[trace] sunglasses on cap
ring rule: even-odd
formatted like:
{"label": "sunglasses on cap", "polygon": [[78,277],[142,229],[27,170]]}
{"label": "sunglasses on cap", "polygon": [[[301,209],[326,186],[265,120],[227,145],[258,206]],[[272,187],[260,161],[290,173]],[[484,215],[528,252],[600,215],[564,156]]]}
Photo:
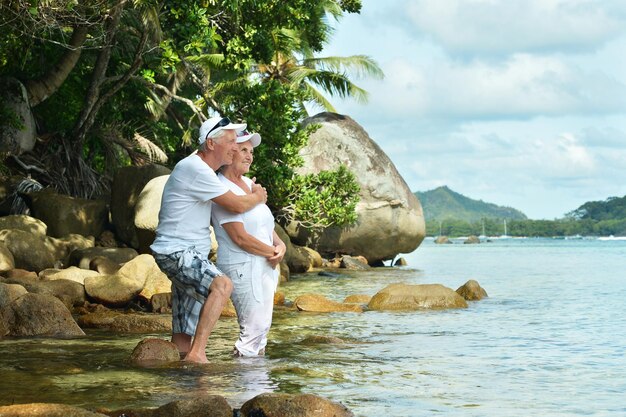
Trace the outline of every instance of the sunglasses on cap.
{"label": "sunglasses on cap", "polygon": [[210,134],[215,130],[221,127],[224,127],[230,124],[231,122],[229,118],[228,117],[224,117],[214,126],[208,131],[206,135],[205,140],[208,140]]}

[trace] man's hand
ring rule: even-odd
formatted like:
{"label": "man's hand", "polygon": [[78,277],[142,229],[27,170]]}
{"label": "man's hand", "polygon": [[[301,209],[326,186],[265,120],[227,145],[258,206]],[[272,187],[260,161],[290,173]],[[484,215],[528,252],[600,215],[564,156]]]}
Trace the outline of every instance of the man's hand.
{"label": "man's hand", "polygon": [[274,245],[274,255],[270,257],[267,258],[269,264],[274,268],[281,262],[284,257],[286,251],[286,247],[284,243],[283,242],[279,242],[275,247]]}
{"label": "man's hand", "polygon": [[266,189],[259,184],[255,183],[256,178],[252,178],[252,183],[251,190],[253,195],[256,195],[259,199],[259,203],[266,203],[267,199],[267,193]]}

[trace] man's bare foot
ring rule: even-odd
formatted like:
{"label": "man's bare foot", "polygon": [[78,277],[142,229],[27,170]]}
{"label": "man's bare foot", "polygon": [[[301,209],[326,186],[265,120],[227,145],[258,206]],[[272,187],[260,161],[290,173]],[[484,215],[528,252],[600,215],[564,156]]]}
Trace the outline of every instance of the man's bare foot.
{"label": "man's bare foot", "polygon": [[188,353],[182,361],[187,362],[189,362],[203,364],[209,363],[209,362],[205,355],[195,355]]}

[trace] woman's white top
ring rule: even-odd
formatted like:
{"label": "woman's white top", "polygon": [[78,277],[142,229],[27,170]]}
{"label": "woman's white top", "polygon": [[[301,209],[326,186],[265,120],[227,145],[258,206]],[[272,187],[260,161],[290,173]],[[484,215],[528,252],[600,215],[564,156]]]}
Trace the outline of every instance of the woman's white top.
{"label": "woman's white top", "polygon": [[[218,243],[217,258],[218,267],[226,269],[230,265],[251,262],[253,274],[252,281],[260,283],[262,278],[268,274],[274,279],[278,279],[278,272],[271,267],[265,257],[248,253],[233,242],[222,225],[226,223],[237,222],[242,223],[246,232],[267,245],[273,246],[274,218],[267,204],[259,204],[247,212],[240,214],[233,213],[215,203],[212,212],[212,222],[216,238]],[[245,191],[220,173],[217,178],[236,195],[246,195]],[[262,300],[261,286],[253,285],[256,300]],[[253,181],[246,177],[241,177],[250,189]]]}

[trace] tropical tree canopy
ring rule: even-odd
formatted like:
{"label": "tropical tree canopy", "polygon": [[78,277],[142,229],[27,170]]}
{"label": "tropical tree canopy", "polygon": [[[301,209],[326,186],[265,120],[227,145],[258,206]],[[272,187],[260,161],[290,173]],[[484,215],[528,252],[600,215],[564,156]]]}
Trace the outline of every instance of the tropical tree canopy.
{"label": "tropical tree canopy", "polygon": [[[317,227],[353,222],[358,190],[353,176],[345,169],[304,178],[293,172],[302,162],[298,154],[315,125],[303,128],[300,122],[307,116],[304,103],[316,103],[328,110],[335,110],[326,97],[351,97],[359,101],[366,100],[366,92],[354,84],[351,77],[367,76],[382,77],[382,72],[373,60],[365,56],[317,58],[333,31],[328,20],[361,11],[360,0],[285,1],[267,0],[85,0],[6,0],[0,3],[0,77],[16,77],[26,88],[38,131],[38,143],[30,153],[3,156],[5,174],[22,173],[24,165],[33,167],[31,174],[42,184],[74,196],[92,198],[107,192],[114,169],[131,164],[161,163],[171,166],[193,149],[199,123],[215,113],[246,121],[251,129],[261,134],[265,145],[256,153],[255,174],[270,192],[270,205],[276,214]],[[19,124],[8,109],[0,103],[1,123]],[[311,189],[328,191],[310,193]]]}

